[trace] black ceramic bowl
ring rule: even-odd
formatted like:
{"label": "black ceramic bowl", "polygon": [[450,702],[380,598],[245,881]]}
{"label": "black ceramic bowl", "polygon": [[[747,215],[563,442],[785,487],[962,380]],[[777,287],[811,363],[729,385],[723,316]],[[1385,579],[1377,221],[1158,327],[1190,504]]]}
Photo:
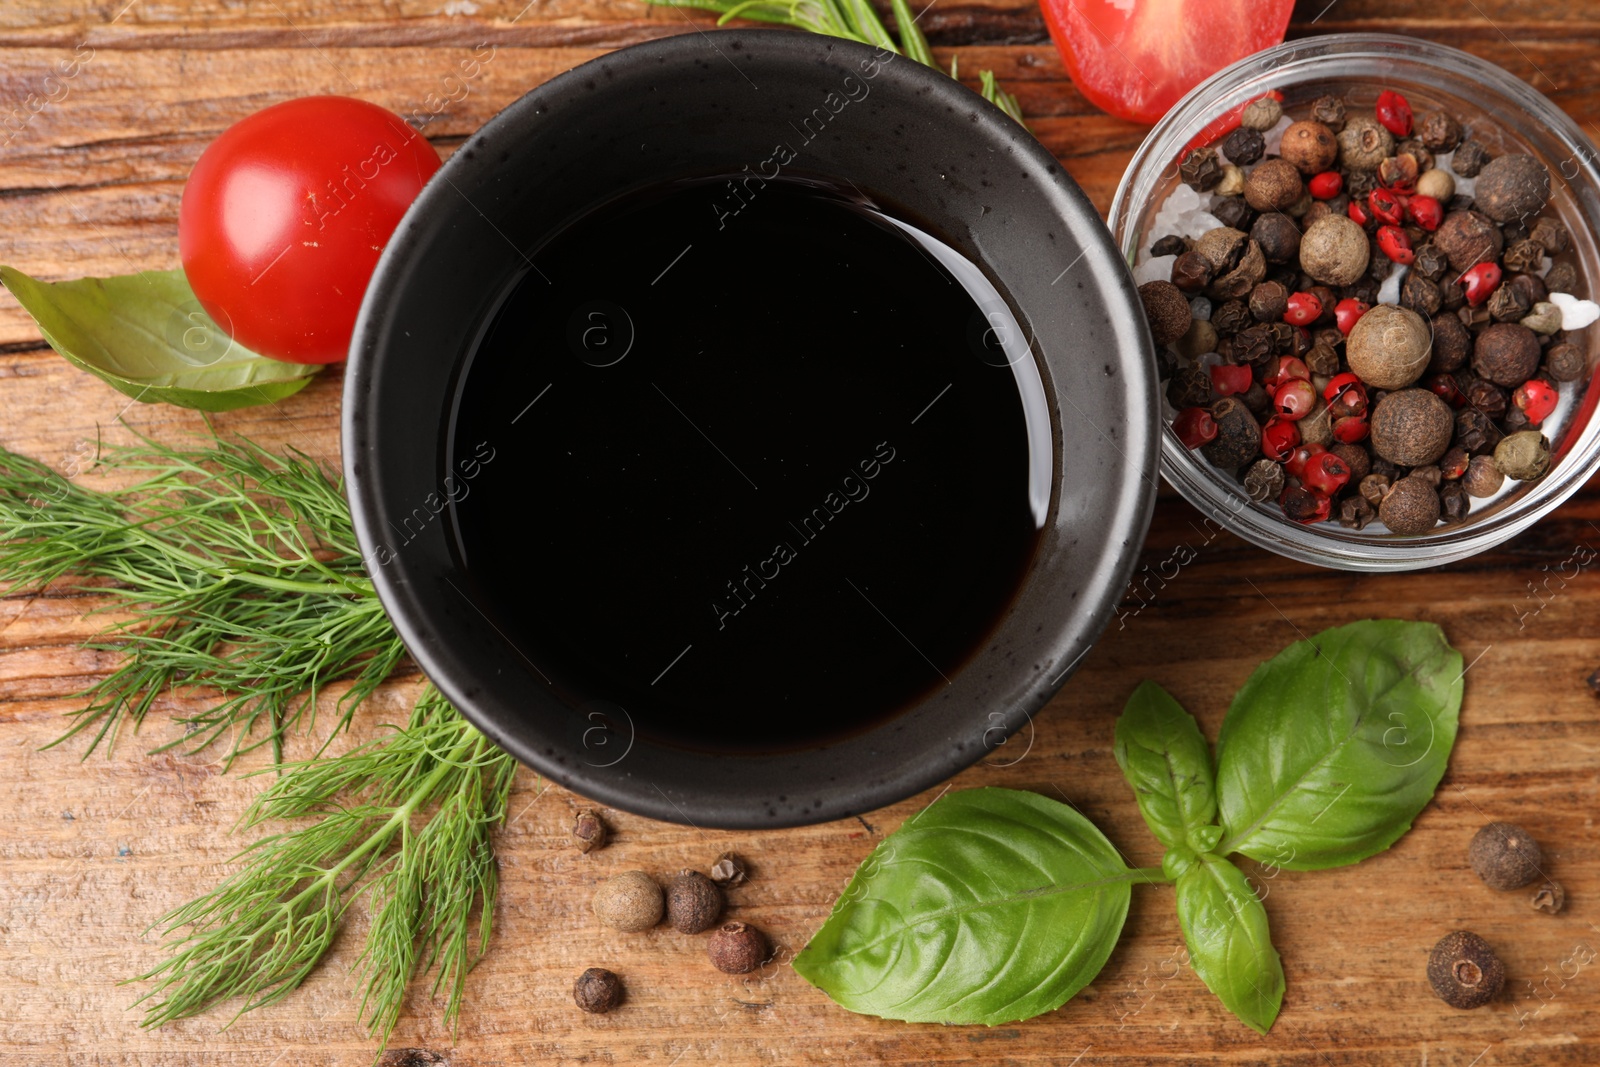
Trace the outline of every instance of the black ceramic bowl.
{"label": "black ceramic bowl", "polygon": [[[742,30],[686,34],[613,52],[539,86],[490,121],[448,161],[411,208],[381,259],[356,326],[344,398],[343,447],[356,530],[382,601],[421,668],[472,722],[527,765],[596,801],[659,819],[730,828],[812,823],[870,810],[932,786],[978,760],[1017,730],[1049,699],[1099,636],[1124,588],[1148,523],[1156,458],[1156,393],[1152,348],[1129,273],[1090,202],[1050,155],[1012,119],[941,73],[866,46],[796,31]],[[808,142],[794,172],[854,187],[937,235],[983,268],[1029,333],[1046,394],[1055,458],[1044,531],[1024,584],[980,651],[937,693],[867,732],[813,749],[776,755],[711,754],[660,745],[634,736],[626,717],[563,704],[463,591],[469,587],[451,550],[448,513],[400,543],[394,533],[442,490],[445,434],[461,371],[505,293],[528,270],[528,257],[562,226],[621,193],[684,175],[729,172],[766,157],[796,122],[871,70],[870,91],[830,117],[825,132]]]}

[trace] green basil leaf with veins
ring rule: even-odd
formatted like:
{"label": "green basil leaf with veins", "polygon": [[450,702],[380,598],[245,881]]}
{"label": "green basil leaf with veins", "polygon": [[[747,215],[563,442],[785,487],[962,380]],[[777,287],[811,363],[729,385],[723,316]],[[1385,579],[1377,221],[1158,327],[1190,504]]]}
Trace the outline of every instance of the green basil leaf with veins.
{"label": "green basil leaf with veins", "polygon": [[1218,816],[1211,754],[1194,718],[1160,686],[1147,680],[1133,692],[1115,726],[1114,756],[1136,796],[1141,813],[1154,835],[1169,848],[1184,845],[1197,851],[1207,851],[1217,843],[1213,836],[1191,842],[1189,836],[1212,826]]}
{"label": "green basil leaf with veins", "polygon": [[1266,1033],[1279,1013],[1286,984],[1280,957],[1270,942],[1266,911],[1242,872],[1228,860],[1214,855],[1202,855],[1176,881],[1176,905],[1192,965],[1198,976],[1232,1013],[1260,1033]]}
{"label": "green basil leaf with veins", "polygon": [[321,368],[315,365],[282,362],[263,357],[232,341],[198,303],[181,270],[44,283],[13,268],[0,266],[0,280],[34,319],[47,342],[70,363],[97,376],[135,400],[166,403],[208,411],[222,411],[280,400],[302,389]]}
{"label": "green basil leaf with veins", "polygon": [[1309,640],[1297,642],[1257,669],[1236,696],[1220,730],[1217,748],[1217,797],[1225,838],[1214,851],[1222,856],[1235,851],[1281,868],[1307,870],[1347,865],[1384,850],[1404,834],[1432,796],[1444,772],[1455,739],[1462,696],[1462,659],[1435,624],[1396,620],[1369,620],[1327,630]]}
{"label": "green basil leaf with veins", "polygon": [[850,1011],[906,1021],[994,1025],[1026,1019],[1059,1007],[1100,972],[1118,939],[1128,910],[1132,882],[1148,876],[1127,868],[1110,842],[1087,819],[1069,806],[1033,793],[983,787],[946,795],[906,822],[862,863],[827,920],[792,964],[800,975]]}

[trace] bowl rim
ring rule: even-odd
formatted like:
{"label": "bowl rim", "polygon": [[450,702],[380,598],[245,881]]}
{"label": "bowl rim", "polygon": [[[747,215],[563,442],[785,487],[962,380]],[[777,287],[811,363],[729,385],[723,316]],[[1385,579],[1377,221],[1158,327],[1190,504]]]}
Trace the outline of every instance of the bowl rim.
{"label": "bowl rim", "polygon": [[[1466,558],[1496,546],[1526,530],[1581,489],[1600,466],[1600,422],[1589,413],[1587,425],[1568,427],[1571,444],[1554,470],[1531,486],[1527,495],[1472,524],[1439,527],[1432,533],[1411,537],[1365,537],[1298,525],[1259,508],[1238,488],[1223,485],[1220,478],[1194,469],[1201,461],[1193,458],[1161,419],[1160,473],[1189,503],[1233,533],[1280,556],[1332,568],[1364,572],[1389,572],[1422,569]],[[1340,33],[1293,39],[1249,55],[1212,75],[1185,95],[1151,130],[1124,171],[1106,221],[1121,252],[1121,231],[1133,222],[1142,205],[1133,204],[1134,186],[1152,168],[1163,169],[1190,138],[1179,139],[1179,131],[1201,131],[1220,116],[1212,97],[1239,91],[1253,72],[1287,73],[1289,84],[1324,77],[1324,65],[1354,59],[1384,59],[1424,65],[1474,77],[1490,92],[1521,108],[1571,148],[1578,171],[1591,189],[1600,189],[1600,152],[1579,125],[1551,100],[1505,68],[1451,46],[1415,37],[1381,33]],[[1579,406],[1592,409],[1580,393]]]}
{"label": "bowl rim", "polygon": [[[1099,565],[1084,581],[1085,603],[1061,606],[1057,631],[1083,646],[1070,660],[1064,651],[1003,712],[991,712],[981,745],[919,747],[906,768],[891,761],[871,775],[863,773],[846,784],[855,799],[797,815],[735,810],[715,802],[704,807],[682,804],[638,776],[597,776],[570,762],[559,764],[481,710],[465,690],[463,662],[414,611],[414,598],[396,564],[368,568],[381,603],[419,668],[472,724],[535,771],[591,800],[666,822],[737,829],[806,825],[874,810],[940,784],[978,761],[1031,720],[1076,669],[1107,627],[1137,561],[1154,507],[1158,417],[1154,353],[1132,276],[1096,209],[1056,159],[1021,125],[943,72],[907,60],[885,64],[885,75],[908,82],[906,93],[924,96],[930,117],[953,111],[952,128],[971,129],[964,115],[986,125],[1014,151],[1013,161],[1039,180],[1032,195],[1083,213],[1083,221],[1054,205],[1109,298],[1105,310],[1119,332],[1139,342],[1135,351],[1120,347],[1116,355],[1129,402],[1117,414],[1120,439],[1107,439],[1134,471],[1116,491],[1116,514],[1103,527],[1104,548],[1088,556]],[[356,535],[365,556],[380,542],[378,523],[383,508],[376,470],[365,469],[371,431],[361,428],[382,357],[384,294],[400,287],[416,249],[429,238],[421,217],[444,208],[445,192],[464,174],[488,167],[494,153],[470,150],[531,120],[553,96],[574,90],[594,76],[594,64],[624,62],[659,69],[662,62],[687,64],[741,40],[758,44],[781,63],[805,64],[882,55],[870,46],[820,35],[773,29],[718,30],[713,45],[704,34],[676,34],[609,52],[538,85],[496,114],[454,152],[414,202],[381,255],[357,319],[346,376],[341,420],[344,472]],[[1051,426],[1056,465],[1063,463],[1057,427]],[[1062,506],[1053,487],[1051,518]]]}

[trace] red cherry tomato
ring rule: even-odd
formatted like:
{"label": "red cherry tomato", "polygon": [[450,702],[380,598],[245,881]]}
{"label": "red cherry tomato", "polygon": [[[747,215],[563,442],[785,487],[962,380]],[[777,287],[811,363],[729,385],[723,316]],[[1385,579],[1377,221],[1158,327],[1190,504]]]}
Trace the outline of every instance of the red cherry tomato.
{"label": "red cherry tomato", "polygon": [[1041,8],[1052,37],[1078,90],[1093,104],[1119,118],[1145,123],[1155,123],[1183,94],[1210,75],[1244,57],[1283,40],[1293,5],[1292,0],[1260,0],[1247,4],[1231,0],[1145,0],[1136,4],[1121,0],[1042,0]]}
{"label": "red cherry tomato", "polygon": [[358,310],[380,254],[408,206],[440,164],[433,147],[396,115],[376,105],[350,98],[325,96],[296,99],[264,109],[232,125],[201,154],[183,191],[179,223],[180,253],[186,276],[201,305],[238,342],[264,355],[291,362],[326,363],[345,359]]}

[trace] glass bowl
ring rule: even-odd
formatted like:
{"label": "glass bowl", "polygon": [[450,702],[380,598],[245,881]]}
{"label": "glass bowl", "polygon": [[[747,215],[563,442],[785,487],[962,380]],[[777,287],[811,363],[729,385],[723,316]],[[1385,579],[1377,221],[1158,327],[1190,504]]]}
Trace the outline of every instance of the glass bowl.
{"label": "glass bowl", "polygon": [[[1595,234],[1600,231],[1600,180],[1596,148],[1574,122],[1552,102],[1506,70],[1459,50],[1408,37],[1374,34],[1342,34],[1289,42],[1245,58],[1196,87],[1161,120],[1138,150],[1115,194],[1108,223],[1131,267],[1154,234],[1150,228],[1163,201],[1180,183],[1176,164],[1192,141],[1211,142],[1219,116],[1274,89],[1282,93],[1285,113],[1301,118],[1312,100],[1327,93],[1341,96],[1351,110],[1371,111],[1380,90],[1393,89],[1405,95],[1417,113],[1444,108],[1495,155],[1524,151],[1543,161],[1552,175],[1552,197],[1545,213],[1557,215],[1572,234],[1570,251],[1581,274],[1578,296],[1592,297],[1600,266]],[[1395,571],[1433,566],[1476,554],[1520,533],[1579,489],[1600,464],[1600,421],[1591,417],[1600,396],[1600,375],[1563,386],[1561,407],[1538,428],[1551,440],[1554,462],[1545,477],[1531,482],[1511,482],[1494,498],[1477,500],[1465,521],[1411,537],[1391,534],[1375,521],[1361,532],[1328,521],[1304,526],[1285,518],[1276,502],[1252,502],[1234,476],[1183,445],[1163,418],[1161,473],[1184,497],[1221,526],[1262,547],[1295,559],[1346,570]],[[1570,336],[1595,366],[1597,345],[1592,327]]]}

